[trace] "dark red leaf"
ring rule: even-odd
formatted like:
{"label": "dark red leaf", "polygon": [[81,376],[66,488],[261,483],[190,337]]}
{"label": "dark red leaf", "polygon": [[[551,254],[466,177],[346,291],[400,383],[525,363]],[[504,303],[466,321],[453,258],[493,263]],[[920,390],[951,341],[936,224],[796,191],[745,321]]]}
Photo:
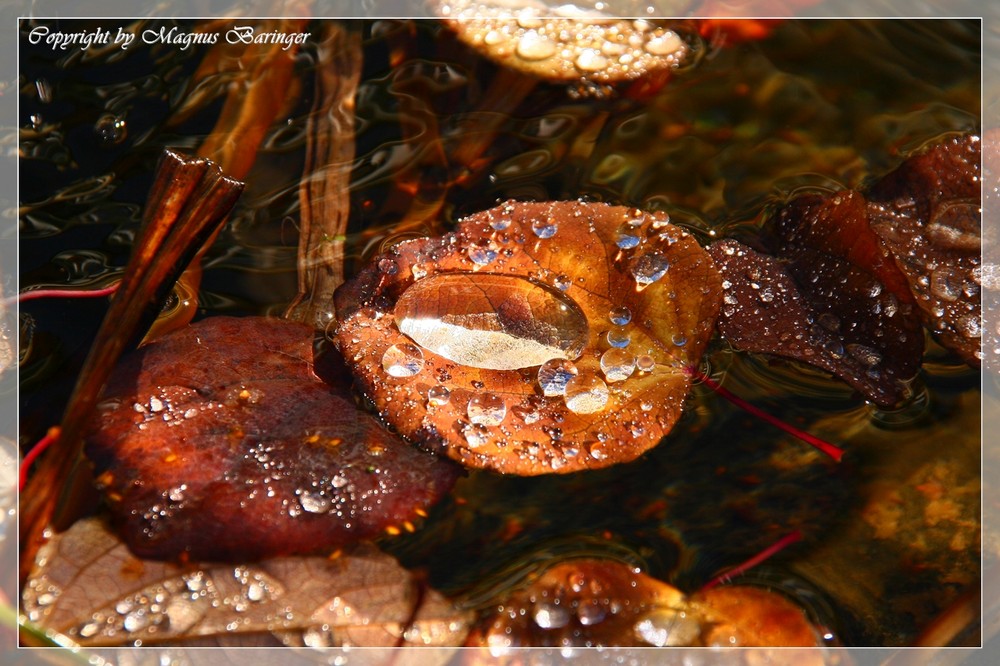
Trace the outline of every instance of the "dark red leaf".
{"label": "dark red leaf", "polygon": [[338,344],[362,387],[384,418],[410,439],[434,451],[443,451],[464,465],[522,475],[577,471],[632,460],[660,441],[676,422],[691,382],[686,370],[697,363],[712,333],[721,294],[720,279],[710,259],[691,236],[659,216],[630,208],[575,202],[511,203],[468,217],[452,235],[401,243],[371,264],[337,291]]}
{"label": "dark red leaf", "polygon": [[322,355],[314,368],[312,328],[274,318],[209,318],[144,347],[121,363],[107,387],[86,449],[128,545],[141,556],[171,559],[183,553],[198,559],[250,559],[279,554],[313,552],[407,528],[456,481],[456,466],[412,448],[387,432],[376,420],[358,410],[345,387],[346,372],[331,354]]}
{"label": "dark red leaf", "polygon": [[[878,404],[891,405],[904,396],[901,380],[910,379],[921,357],[912,350],[916,345],[922,350],[922,338],[919,331],[897,330],[886,310],[901,318],[901,305],[866,274],[853,270],[844,262],[829,257],[815,258],[815,272],[842,276],[853,289],[840,293],[829,290],[816,297],[790,275],[786,263],[731,240],[723,240],[708,247],[723,276],[724,301],[719,320],[719,331],[733,346],[746,351],[774,354],[804,362],[826,370],[839,377]],[[860,294],[859,284],[867,287],[869,294]],[[873,311],[876,307],[882,311],[877,316]]]}
{"label": "dark red leaf", "polygon": [[897,169],[874,184],[868,193],[871,225],[892,253],[898,266],[906,276],[926,325],[946,347],[956,352],[970,365],[979,366],[981,362],[981,181],[980,176],[981,148],[979,135],[953,136],[909,158]]}

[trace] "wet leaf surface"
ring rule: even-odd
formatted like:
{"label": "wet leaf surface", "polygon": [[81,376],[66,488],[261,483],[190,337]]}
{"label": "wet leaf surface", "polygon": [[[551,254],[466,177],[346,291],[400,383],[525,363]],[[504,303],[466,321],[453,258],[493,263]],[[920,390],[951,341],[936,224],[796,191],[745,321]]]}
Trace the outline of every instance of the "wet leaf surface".
{"label": "wet leaf surface", "polygon": [[145,557],[244,560],[275,555],[331,550],[345,543],[409,529],[428,506],[449,489],[459,474],[458,466],[415,449],[386,431],[375,419],[357,409],[347,389],[345,371],[331,351],[314,360],[312,328],[274,318],[209,318],[146,346],[122,362],[107,387],[86,448],[101,487],[131,549]]}
{"label": "wet leaf surface", "polygon": [[893,172],[876,182],[868,192],[871,227],[885,242],[908,281],[926,325],[946,347],[957,353],[970,365],[978,367],[981,362],[981,185],[980,173],[981,153],[980,137],[974,134],[950,137],[909,158]]}
{"label": "wet leaf surface", "polygon": [[52,539],[42,549],[23,596],[23,611],[32,622],[61,633],[84,646],[113,646],[134,644],[219,645],[275,645],[338,646],[453,645],[462,641],[470,619],[393,560],[368,543],[350,547],[338,557],[280,557],[245,565],[200,564],[193,562],[178,564],[137,559],[101,519],[87,518]]}
{"label": "wet leaf surface", "polygon": [[361,386],[385,419],[406,437],[433,451],[441,451],[466,466],[522,475],[570,472],[632,460],[656,444],[677,420],[690,384],[686,369],[697,363],[712,333],[720,299],[720,280],[711,260],[689,234],[668,223],[664,216],[598,203],[511,203],[467,217],[453,234],[401,243],[374,261],[337,291],[337,343]]}
{"label": "wet leaf surface", "polygon": [[[816,246],[793,248],[787,252],[796,258],[788,261],[761,253],[734,240],[717,241],[708,250],[719,266],[725,288],[724,303],[720,314],[719,331],[736,349],[772,354],[805,362],[833,373],[877,404],[891,406],[906,396],[906,382],[918,371],[924,343],[919,321],[912,315],[912,306],[903,303],[870,273],[833,254],[833,249],[823,250],[820,238]],[[808,204],[796,203],[796,207],[806,209],[805,215],[811,215]],[[815,201],[820,208],[826,203]]]}
{"label": "wet leaf surface", "polygon": [[686,597],[681,591],[622,562],[598,559],[577,559],[558,563],[531,577],[481,620],[468,638],[467,645],[488,646],[494,650],[523,646],[597,647],[630,646],[678,647],[683,646],[755,646],[817,647],[820,643],[818,635],[802,611],[784,597],[759,589],[741,586],[724,586]]}

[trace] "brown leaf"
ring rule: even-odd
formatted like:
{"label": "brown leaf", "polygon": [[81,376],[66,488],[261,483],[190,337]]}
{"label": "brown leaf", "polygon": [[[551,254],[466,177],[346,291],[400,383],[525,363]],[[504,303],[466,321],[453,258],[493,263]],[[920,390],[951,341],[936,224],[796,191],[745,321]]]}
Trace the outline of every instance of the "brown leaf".
{"label": "brown leaf", "polygon": [[347,391],[346,371],[330,353],[320,357],[314,369],[312,327],[276,319],[215,317],[201,321],[140,349],[118,367],[106,390],[86,449],[129,546],[144,557],[173,558],[183,553],[196,559],[246,560],[273,555],[314,552],[393,531],[413,528],[412,522],[452,486],[459,472],[457,466],[415,449],[387,432],[374,418],[359,411]]}
{"label": "brown leaf", "polygon": [[452,235],[400,243],[339,289],[335,296],[339,322],[337,342],[358,382],[386,420],[408,438],[433,451],[441,451],[467,466],[523,475],[570,472],[632,460],[659,442],[675,423],[690,385],[687,369],[697,363],[711,335],[720,302],[721,282],[711,260],[687,232],[668,224],[664,216],[604,204],[572,202],[510,203],[466,218]]}
{"label": "brown leaf", "polygon": [[907,278],[926,325],[945,346],[959,354],[968,364],[978,367],[982,360],[981,341],[981,143],[978,135],[953,136],[909,158],[896,170],[875,183],[869,191],[869,214],[873,228],[894,255],[897,264]]}
{"label": "brown leaf", "polygon": [[422,589],[423,582],[369,543],[351,547],[338,557],[279,557],[248,565],[178,564],[136,559],[99,518],[88,518],[52,538],[42,549],[23,595],[22,610],[30,621],[84,646],[115,646],[136,644],[203,644],[254,645],[279,643],[318,646],[458,645],[464,638],[470,618],[434,591]]}
{"label": "brown leaf", "polygon": [[524,646],[559,647],[669,646],[756,647],[786,646],[815,647],[821,644],[819,635],[800,608],[778,594],[743,586],[722,586],[687,597],[677,589],[616,560],[582,558],[557,563],[529,578],[500,601],[494,611],[484,616],[466,639],[469,646],[489,646],[495,650]]}
{"label": "brown leaf", "polygon": [[[825,234],[807,229],[799,235],[790,232],[796,243],[784,242],[782,259],[766,255],[732,240],[719,241],[707,249],[723,274],[725,293],[719,323],[719,333],[735,347],[745,351],[772,354],[801,361],[829,371],[879,405],[891,406],[906,396],[906,382],[918,371],[923,349],[923,333],[910,304],[893,294],[869,269],[854,265],[839,253],[835,243],[824,243]],[[807,198],[795,202],[781,214],[807,225],[822,218],[829,202]]]}

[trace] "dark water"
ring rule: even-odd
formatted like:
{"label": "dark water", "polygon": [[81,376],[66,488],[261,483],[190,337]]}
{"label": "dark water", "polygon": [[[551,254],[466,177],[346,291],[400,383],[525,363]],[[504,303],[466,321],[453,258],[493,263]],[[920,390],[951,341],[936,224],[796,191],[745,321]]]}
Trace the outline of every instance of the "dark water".
{"label": "dark water", "polygon": [[[749,237],[768,208],[803,190],[860,187],[895,166],[908,152],[950,131],[979,131],[980,27],[978,21],[791,21],[780,24],[769,39],[720,49],[705,44],[700,58],[652,97],[579,97],[562,85],[540,84],[502,118],[475,167],[450,163],[426,147],[441,138],[461,146],[493,111],[483,106],[499,71],[434,23],[364,22],[364,65],[356,106],[357,130],[346,266],[348,274],[375,252],[404,237],[448,230],[457,218],[509,199],[595,199],[664,211],[704,242],[727,235]],[[473,604],[489,599],[526,563],[550,555],[604,553],[645,564],[651,574],[690,590],[798,528],[806,538],[750,577],[785,591],[812,608],[846,645],[906,645],[979,578],[980,376],[930,341],[910,405],[881,413],[828,375],[802,366],[734,352],[718,340],[710,348],[707,365],[730,389],[777,416],[849,450],[840,466],[726,403],[703,387],[695,387],[681,422],[660,446],[636,463],[558,478],[516,478],[472,472],[417,534],[383,544],[408,565],[424,567],[434,585]],[[196,148],[219,114],[224,81],[209,79],[194,87],[191,77],[207,50],[153,46],[121,52],[56,52],[22,43],[20,70],[20,286],[100,285],[124,265],[162,147]],[[287,107],[266,138],[232,219],[206,258],[198,315],[280,313],[294,295],[299,196],[315,54],[308,47],[296,57],[296,79]],[[21,309],[21,442],[30,443],[56,421],[104,309],[99,302],[26,303]],[[198,94],[205,102],[180,119],[177,109]],[[414,210],[438,210],[434,219],[424,219]]]}

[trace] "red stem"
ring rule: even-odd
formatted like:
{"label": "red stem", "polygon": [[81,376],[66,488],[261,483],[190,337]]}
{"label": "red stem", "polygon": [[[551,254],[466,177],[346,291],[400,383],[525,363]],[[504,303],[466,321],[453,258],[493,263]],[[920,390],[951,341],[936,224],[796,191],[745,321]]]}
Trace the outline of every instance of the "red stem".
{"label": "red stem", "polygon": [[693,367],[687,367],[687,372],[704,383],[715,392],[746,411],[811,445],[831,457],[837,462],[841,461],[844,451],[838,447],[804,431],[798,429],[770,414],[756,407],[725,388]]}
{"label": "red stem", "polygon": [[738,576],[761,563],[793,543],[801,540],[802,536],[799,530],[795,530],[766,549],[742,563],[728,570],[706,583],[699,591],[704,592],[720,584],[728,582],[734,577]]}
{"label": "red stem", "polygon": [[116,282],[110,286],[99,289],[40,289],[23,292],[12,298],[7,300],[7,305],[12,301],[21,302],[43,298],[59,297],[62,298],[82,298],[101,297],[111,295],[117,290],[120,283]]}
{"label": "red stem", "polygon": [[28,471],[33,462],[48,448],[57,440],[60,434],[60,429],[57,425],[49,428],[45,436],[37,442],[35,446],[25,454],[21,463],[19,470],[19,490],[23,490],[27,481]]}

